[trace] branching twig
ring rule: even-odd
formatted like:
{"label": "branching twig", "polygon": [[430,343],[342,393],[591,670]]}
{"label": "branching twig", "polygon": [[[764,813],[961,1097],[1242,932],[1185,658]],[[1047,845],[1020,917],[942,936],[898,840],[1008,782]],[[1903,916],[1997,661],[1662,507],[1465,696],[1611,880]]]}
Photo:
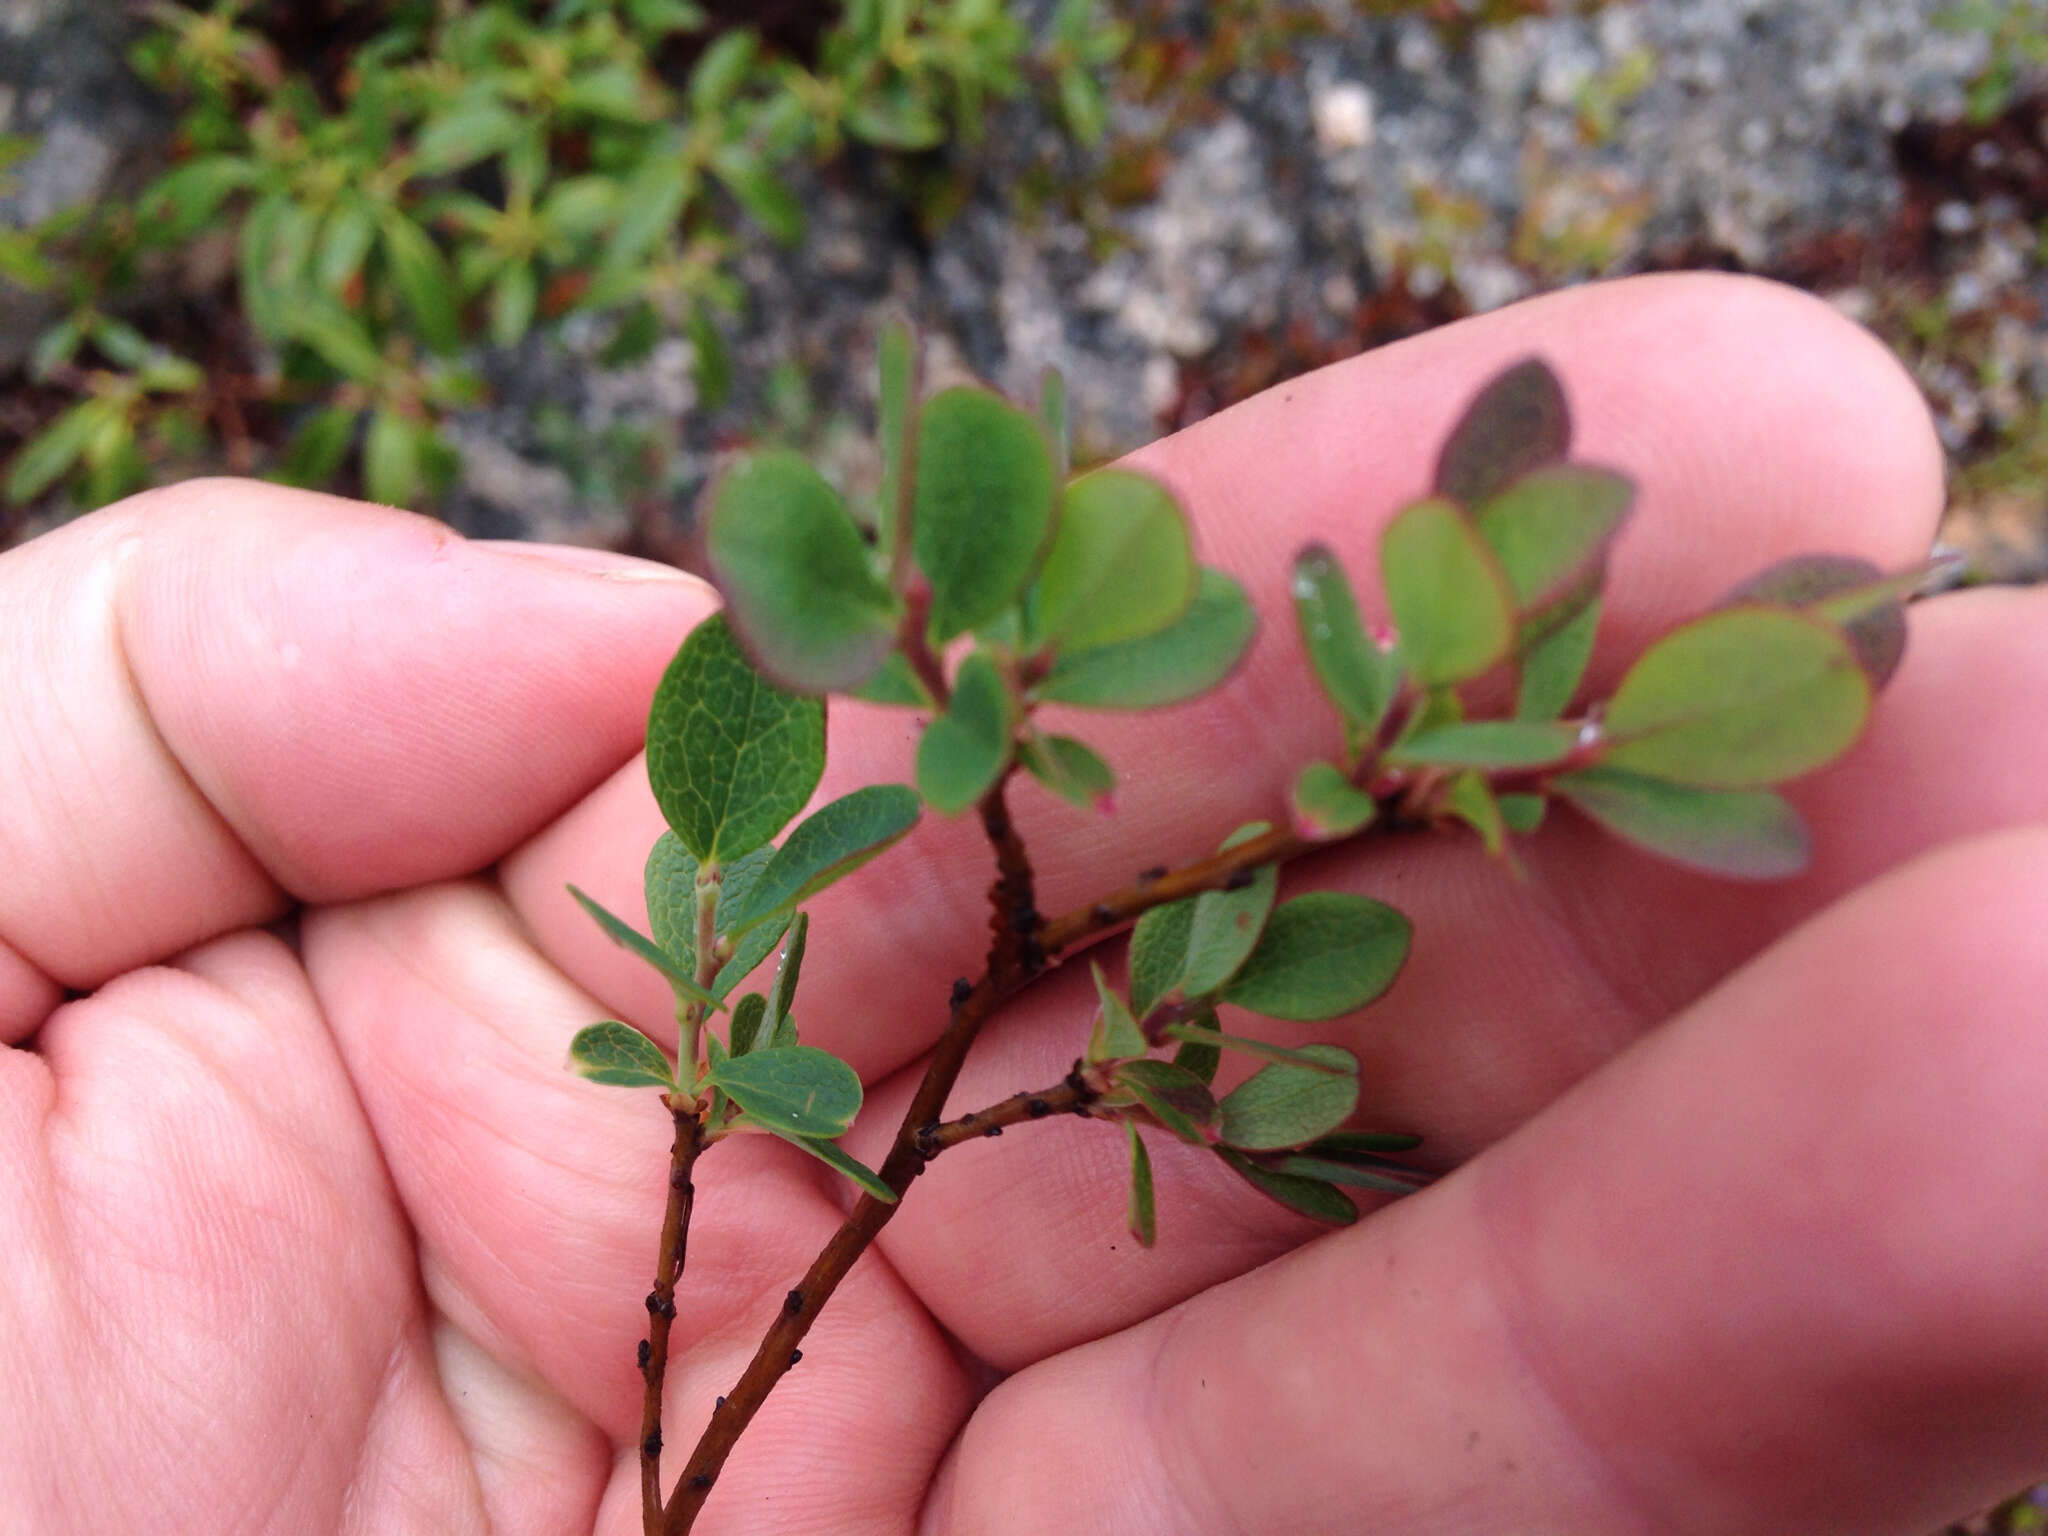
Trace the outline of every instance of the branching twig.
{"label": "branching twig", "polygon": [[1089,1116],[1091,1107],[1102,1094],[1087,1078],[1079,1061],[1060,1084],[1040,1091],[1018,1093],[983,1110],[972,1112],[947,1122],[928,1124],[916,1134],[917,1149],[926,1162],[964,1142],[1000,1134],[1006,1127],[1063,1113]]}
{"label": "branching twig", "polygon": [[670,1330],[675,1314],[675,1284],[683,1269],[694,1198],[693,1169],[702,1144],[702,1125],[693,1102],[676,1094],[668,1101],[675,1129],[667,1197],[654,1286],[647,1299],[650,1335],[639,1345],[639,1360],[644,1386],[640,1453],[644,1536],[657,1536],[662,1528],[662,1496],[660,1479],[661,1413]]}

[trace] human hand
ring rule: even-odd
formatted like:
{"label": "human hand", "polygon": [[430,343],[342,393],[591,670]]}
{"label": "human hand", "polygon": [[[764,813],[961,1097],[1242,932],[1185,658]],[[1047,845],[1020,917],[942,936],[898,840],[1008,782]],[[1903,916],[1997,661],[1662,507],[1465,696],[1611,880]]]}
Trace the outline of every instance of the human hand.
{"label": "human hand", "polygon": [[[1993,590],[1930,602],[1861,747],[1793,792],[1816,827],[1815,869],[1779,887],[1728,886],[1654,864],[1560,814],[1529,847],[1526,885],[1447,838],[1324,856],[1288,877],[1388,895],[1416,920],[1415,955],[1387,1001],[1344,1026],[1373,1122],[1418,1130],[1451,1178],[1359,1226],[1323,1237],[1168,1143],[1155,1145],[1161,1241],[1146,1253],[1121,1235],[1121,1153],[1101,1126],[1059,1120],[946,1154],[842,1288],[723,1474],[701,1530],[834,1533],[1823,1532],[1912,1535],[2037,1473],[2048,1438],[2048,1230],[2032,1217],[2048,1152],[2048,780],[2048,594]],[[593,931],[562,890],[571,879],[628,913],[657,817],[633,756],[654,678],[708,597],[629,563],[468,546],[424,521],[262,487],[204,483],[141,498],[1,557],[0,1037],[29,1047],[0,1054],[0,1406],[19,1429],[0,1469],[0,1508],[23,1529],[554,1531],[637,1528],[638,1339],[663,1191],[667,1119],[561,1069],[569,1034],[604,1011],[660,1029],[667,990]],[[1195,706],[1091,726],[1127,778],[1113,822],[1017,797],[1050,913],[1275,809],[1293,768],[1332,737],[1285,618],[1287,556],[1314,535],[1368,580],[1376,523],[1425,481],[1429,451],[1473,387],[1511,357],[1542,351],[1572,392],[1583,456],[1635,474],[1644,494],[1611,578],[1605,666],[1776,557],[1826,547],[1896,565],[1922,554],[1940,504],[1940,460],[1913,389],[1870,341],[1808,299],[1743,281],[1683,277],[1564,293],[1301,379],[1143,454],[1195,510],[1206,558],[1243,578],[1269,621],[1243,677]],[[873,1086],[851,1150],[878,1156],[942,1018],[945,984],[978,968],[986,855],[974,827],[929,819],[899,851],[815,902],[805,1035],[853,1059]],[[793,1150],[743,1137],[703,1164],[669,1379],[670,1468],[839,1214],[844,1191]],[[1090,1009],[1085,978],[1063,972],[992,1024],[954,1096],[960,1110],[1060,1076]],[[838,704],[825,794],[908,770],[903,716]],[[947,1337],[1009,1377],[990,1392]]]}

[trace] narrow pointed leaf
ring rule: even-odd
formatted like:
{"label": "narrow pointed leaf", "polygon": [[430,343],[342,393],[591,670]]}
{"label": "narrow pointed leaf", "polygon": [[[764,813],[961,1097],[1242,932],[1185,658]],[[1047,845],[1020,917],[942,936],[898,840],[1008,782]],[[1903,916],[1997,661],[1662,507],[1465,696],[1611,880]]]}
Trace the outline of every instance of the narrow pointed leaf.
{"label": "narrow pointed leaf", "polygon": [[1282,1159],[1274,1170],[1284,1175],[1318,1179],[1336,1184],[1399,1195],[1412,1193],[1434,1181],[1426,1172],[1395,1167],[1376,1167],[1368,1164],[1336,1162],[1305,1156]]}
{"label": "narrow pointed leaf", "polygon": [[461,342],[460,318],[455,300],[456,283],[446,260],[429,235],[407,217],[394,213],[384,221],[382,232],[384,249],[394,284],[414,318],[421,337],[434,352],[452,352]]}
{"label": "narrow pointed leaf", "polygon": [[909,471],[917,428],[918,360],[915,336],[908,324],[893,320],[884,326],[878,346],[879,384],[878,428],[882,461],[882,476],[878,506],[878,546],[885,560],[893,563],[900,542],[908,539]]}
{"label": "narrow pointed leaf", "polygon": [[1528,793],[1508,793],[1496,795],[1496,804],[1503,824],[1508,831],[1519,834],[1530,834],[1538,830],[1544,818],[1547,803],[1543,795]]}
{"label": "narrow pointed leaf", "polygon": [[1206,1010],[1184,1025],[1189,1032],[1181,1037],[1181,1042],[1172,1060],[1173,1065],[1189,1073],[1206,1085],[1212,1084],[1221,1063],[1221,1047],[1215,1027],[1216,1016],[1213,1010]]}
{"label": "narrow pointed leaf", "polygon": [[802,963],[807,945],[808,914],[798,912],[791,923],[784,948],[766,1004],[766,1012],[772,1029],[792,1015],[794,995],[800,979]]}
{"label": "narrow pointed leaf", "polygon": [[1033,733],[1020,746],[1019,761],[1033,777],[1057,795],[1082,808],[1107,812],[1111,808],[1116,775],[1107,763],[1082,741],[1063,735],[1040,736]]}
{"label": "narrow pointed leaf", "polygon": [[580,1029],[571,1042],[569,1057],[572,1068],[580,1075],[597,1083],[631,1087],[648,1086],[674,1088],[674,1072],[668,1059],[660,1047],[636,1029],[620,1021],[608,1020]]}
{"label": "narrow pointed leaf", "polygon": [[1475,523],[1505,573],[1519,614],[1538,615],[1582,591],[1589,579],[1597,580],[1613,540],[1628,516],[1635,494],[1633,482],[1613,472],[1584,465],[1559,464],[1537,469],[1516,479],[1477,510]]}
{"label": "narrow pointed leaf", "polygon": [[1387,762],[1397,765],[1424,765],[1502,770],[1546,767],[1564,760],[1577,748],[1579,733],[1575,725],[1527,721],[1478,721],[1441,726],[1409,735],[1387,754]]}
{"label": "narrow pointed leaf", "polygon": [[948,710],[925,729],[916,757],[916,786],[928,804],[945,815],[955,815],[971,807],[995,782],[1010,759],[1013,743],[1009,691],[993,662],[978,650],[966,658],[958,672]]}
{"label": "narrow pointed leaf", "polygon": [[1370,740],[1400,688],[1400,660],[1390,651],[1383,651],[1364,630],[1348,578],[1329,548],[1313,543],[1296,555],[1292,578],[1294,606],[1304,648],[1322,687],[1345,720],[1347,739],[1355,752]]}
{"label": "narrow pointed leaf", "polygon": [[876,1173],[838,1147],[832,1140],[793,1133],[771,1122],[744,1114],[736,1123],[750,1125],[779,1137],[823,1162],[853,1182],[868,1194],[886,1203],[895,1204],[898,1196]]}
{"label": "narrow pointed leaf", "polygon": [[1223,1032],[1213,1024],[1202,1025],[1189,1022],[1170,1025],[1161,1033],[1179,1041],[1212,1045],[1272,1062],[1286,1062],[1312,1070],[1339,1073],[1356,1070],[1355,1063],[1348,1067],[1343,1063],[1331,1061],[1310,1051],[1277,1045],[1270,1042]]}
{"label": "narrow pointed leaf", "polygon": [[1405,668],[1419,685],[1431,688],[1465,681],[1490,669],[1507,655],[1515,635],[1512,598],[1499,564],[1465,514],[1452,501],[1430,500],[1411,505],[1386,528],[1381,543],[1382,574]]}
{"label": "narrow pointed leaf", "polygon": [[1592,653],[1603,606],[1597,597],[1523,651],[1520,655],[1516,715],[1523,720],[1548,720],[1563,714],[1579,688]]}
{"label": "narrow pointed leaf", "polygon": [[1156,1240],[1156,1216],[1154,1182],[1150,1158],[1134,1122],[1124,1121],[1129,1151],[1131,1185],[1127,1214],[1127,1223],[1132,1234],[1142,1246],[1150,1248]]}
{"label": "narrow pointed leaf", "polygon": [[906,785],[870,785],[831,802],[798,824],[771,858],[748,893],[745,906],[732,912],[727,931],[737,933],[795,907],[886,850],[910,831],[922,810],[919,796]]}
{"label": "narrow pointed leaf", "polygon": [[1479,834],[1488,856],[1499,858],[1506,852],[1506,822],[1493,789],[1483,774],[1477,770],[1464,770],[1445,785],[1442,809],[1452,817],[1465,823]]}
{"label": "narrow pointed leaf", "polygon": [[1307,1155],[1338,1161],[1373,1160],[1381,1154],[1410,1150],[1421,1145],[1423,1137],[1410,1133],[1341,1131],[1319,1139],[1304,1149]]}
{"label": "narrow pointed leaf", "polygon": [[647,734],[647,767],[656,802],[683,844],[697,859],[727,863],[767,843],[802,807],[818,784],[825,758],[823,703],[782,692],[752,669],[721,617],[715,616],[696,626],[673,660],[656,691]]}
{"label": "narrow pointed leaf", "polygon": [[715,1009],[723,1008],[718,998],[698,984],[693,975],[678,966],[673,959],[651,940],[572,885],[569,892],[613,941],[660,971],[680,998]]}
{"label": "narrow pointed leaf", "polygon": [[1277,1063],[1263,1068],[1220,1101],[1221,1139],[1227,1145],[1246,1150],[1266,1150],[1302,1146],[1340,1127],[1356,1107],[1359,1089],[1355,1056],[1335,1045],[1309,1045],[1301,1052],[1338,1071],[1294,1063]]}
{"label": "narrow pointed leaf", "polygon": [[1098,996],[1098,1015],[1089,1043],[1088,1057],[1091,1062],[1144,1056],[1150,1046],[1123,1001],[1108,984],[1099,965],[1091,962],[1091,971]]}
{"label": "narrow pointed leaf", "polygon": [[837,1057],[811,1046],[755,1047],[745,1055],[732,1055],[707,1074],[707,1081],[727,1094],[751,1119],[787,1135],[829,1138],[839,1136],[850,1126],[862,1103],[861,1085],[853,1069]]}
{"label": "narrow pointed leaf", "polygon": [[1312,762],[1301,771],[1292,789],[1293,825],[1299,835],[1316,840],[1346,837],[1369,824],[1378,810],[1373,798],[1356,787],[1338,766],[1325,762]]}
{"label": "narrow pointed leaf", "polygon": [[797,454],[779,451],[746,457],[711,485],[704,514],[706,553],[712,578],[726,601],[729,622],[762,672],[794,691],[819,693],[856,686],[874,674],[895,645],[896,604],[872,568],[867,548],[836,492]]}
{"label": "narrow pointed leaf", "polygon": [[1871,686],[1840,632],[1825,623],[1784,609],[1745,606],[1718,611],[1673,631],[1650,648],[1626,674],[1604,713],[1605,764],[1699,787],[1737,789],[1763,787],[1805,774],[1841,755],[1859,736],[1871,706]]}
{"label": "narrow pointed leaf", "polygon": [[1056,532],[1036,581],[1029,611],[1034,648],[1081,650],[1136,640],[1158,633],[1186,614],[1199,579],[1186,518],[1170,490],[1149,476],[1117,467],[1088,473],[1067,486],[1062,497]]}
{"label": "narrow pointed leaf", "polygon": [[1787,878],[1804,871],[1810,859],[1810,833],[1791,803],[1772,790],[1702,790],[1608,766],[1556,777],[1548,782],[1551,791],[1624,840],[1684,865],[1726,877],[1759,880]]}
{"label": "narrow pointed leaf", "polygon": [[1144,1058],[1125,1062],[1116,1069],[1115,1081],[1172,1134],[1188,1143],[1204,1147],[1210,1144],[1204,1129],[1217,1123],[1218,1105],[1206,1084],[1194,1074],[1172,1063]]}
{"label": "narrow pointed leaf", "polygon": [[917,437],[911,537],[913,550],[932,591],[931,628],[939,643],[991,620],[1017,600],[1036,569],[1052,531],[1056,490],[1050,452],[1037,422],[988,391],[963,386],[940,391],[922,406]]}
{"label": "narrow pointed leaf", "polygon": [[1357,1220],[1356,1209],[1340,1190],[1325,1181],[1281,1173],[1263,1167],[1226,1147],[1217,1149],[1223,1161],[1256,1189],[1281,1204],[1315,1220],[1332,1225],[1349,1225]]}
{"label": "narrow pointed leaf", "polygon": [[1223,682],[1241,660],[1257,631],[1257,618],[1241,586],[1223,573],[1204,567],[1193,602],[1184,616],[1166,629],[1139,640],[1062,653],[1035,691],[1039,699],[1084,707],[1133,710],[1163,707],[1196,697]]}
{"label": "narrow pointed leaf", "polygon": [[733,1006],[729,1029],[730,1038],[729,1055],[742,1056],[753,1050],[759,1041],[767,1010],[767,1001],[761,993],[747,993]]}
{"label": "narrow pointed leaf", "polygon": [[1477,506],[1529,471],[1564,459],[1569,450],[1572,430],[1570,414],[1561,384],[1544,361],[1532,357],[1508,368],[1484,387],[1450,433],[1438,461],[1433,485],[1438,493],[1468,506]]}
{"label": "narrow pointed leaf", "polygon": [[1393,908],[1364,897],[1342,892],[1311,892],[1280,904],[1270,916],[1259,943],[1222,995],[1223,1000],[1270,1017],[1304,1021],[1330,1019],[1365,1005],[1391,987],[1408,954],[1413,929],[1407,919]]}

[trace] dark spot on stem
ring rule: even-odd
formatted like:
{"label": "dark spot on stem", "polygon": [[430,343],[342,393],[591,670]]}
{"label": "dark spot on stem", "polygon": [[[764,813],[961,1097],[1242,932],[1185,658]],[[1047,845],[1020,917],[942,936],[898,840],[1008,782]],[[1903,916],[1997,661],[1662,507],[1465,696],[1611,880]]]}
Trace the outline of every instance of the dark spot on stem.
{"label": "dark spot on stem", "polygon": [[1050,1113],[1050,1104],[1042,1097],[1032,1097],[1026,1101],[1026,1110],[1028,1115],[1033,1118],[1040,1118]]}
{"label": "dark spot on stem", "polygon": [[963,1004],[973,991],[973,984],[971,980],[963,976],[955,979],[952,985],[951,994],[951,1002],[956,1006]]}
{"label": "dark spot on stem", "polygon": [[1249,868],[1234,870],[1224,883],[1223,889],[1227,891],[1237,891],[1247,888],[1253,884],[1256,878],[1256,870]]}
{"label": "dark spot on stem", "polygon": [[1041,926],[1042,918],[1034,905],[1026,904],[1012,912],[1010,920],[1012,929],[1021,935],[1027,935],[1034,932]]}
{"label": "dark spot on stem", "polygon": [[800,1362],[802,1355],[801,1349],[791,1349],[789,1364],[793,1367]]}
{"label": "dark spot on stem", "polygon": [[701,1491],[709,1489],[713,1481],[712,1475],[708,1473],[699,1473],[692,1477],[691,1485],[694,1490]]}
{"label": "dark spot on stem", "polygon": [[785,1307],[788,1312],[793,1315],[801,1313],[804,1305],[804,1298],[801,1289],[790,1289],[785,1299]]}
{"label": "dark spot on stem", "polygon": [[660,1314],[662,1302],[659,1291],[650,1291],[645,1301],[646,1309],[652,1314]]}
{"label": "dark spot on stem", "polygon": [[648,1434],[643,1441],[641,1448],[643,1456],[649,1459],[653,1459],[659,1456],[662,1446],[661,1432],[657,1429]]}
{"label": "dark spot on stem", "polygon": [[1115,922],[1115,912],[1107,904],[1098,902],[1093,905],[1090,909],[1091,920],[1099,926],[1107,926]]}
{"label": "dark spot on stem", "polygon": [[695,1195],[689,1171],[677,1167],[671,1171],[670,1184],[672,1189],[688,1197]]}
{"label": "dark spot on stem", "polygon": [[1003,1133],[1003,1127],[999,1125],[990,1125],[983,1133],[985,1137],[992,1138],[1001,1136]]}
{"label": "dark spot on stem", "polygon": [[650,1363],[652,1355],[651,1340],[643,1339],[638,1342],[636,1353],[638,1367],[644,1371]]}
{"label": "dark spot on stem", "polygon": [[1139,885],[1150,885],[1164,878],[1168,872],[1168,867],[1164,865],[1155,865],[1141,872],[1138,878]]}
{"label": "dark spot on stem", "polygon": [[727,1400],[724,1395],[720,1395],[716,1398],[715,1405],[715,1410],[722,1410]]}

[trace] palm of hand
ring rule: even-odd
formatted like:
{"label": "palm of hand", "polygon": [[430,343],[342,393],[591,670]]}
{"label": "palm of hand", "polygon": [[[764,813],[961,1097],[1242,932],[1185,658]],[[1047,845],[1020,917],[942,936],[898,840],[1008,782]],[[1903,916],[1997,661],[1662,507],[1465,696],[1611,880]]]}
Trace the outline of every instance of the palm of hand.
{"label": "palm of hand", "polygon": [[[1492,1151],[1426,1197],[1325,1240],[1160,1145],[1162,1244],[1146,1254],[1121,1239],[1115,1146],[1077,1121],[948,1154],[846,1285],[726,1472],[703,1528],[736,1531],[1145,1531],[1914,1529],[2022,1475],[2048,1429],[2048,1341],[2033,1314],[2048,1236],[1972,1226],[2025,1201],[2048,1053],[2024,1026],[2043,980],[2041,834],[2007,830],[1878,879],[1922,849],[2048,816],[2035,774],[2048,726],[1999,703],[2048,682],[2048,619],[2037,596],[1987,594],[1930,605],[1866,747],[1806,792],[1823,857],[1813,875],[1780,889],[1726,888],[1651,866],[1568,823],[1547,829],[1521,889],[1460,848],[1399,848],[1311,873],[1395,897],[1418,923],[1417,955],[1389,1003],[1346,1025],[1378,1121],[1420,1128],[1445,1163]],[[27,1436],[0,1467],[0,1505],[31,1530],[634,1530],[638,1318],[659,1219],[664,1117],[561,1071],[568,1034],[603,1007],[658,1021],[662,988],[592,933],[561,892],[571,878],[626,909],[654,814],[629,759],[653,677],[703,601],[691,586],[556,570],[383,514],[212,484],[97,518],[0,562],[5,611],[29,613],[0,747],[15,799],[0,844],[18,878],[0,898],[0,1032],[34,1046],[0,1056],[0,1388]],[[1934,503],[1931,449],[1909,393],[1856,337],[1800,301],[1749,286],[1689,280],[1562,297],[1319,376],[1184,436],[1156,456],[1207,521],[1210,554],[1276,598],[1286,553],[1311,533],[1369,546],[1353,508],[1385,508],[1418,479],[1419,423],[1505,354],[1541,345],[1581,392],[1590,448],[1642,473],[1646,507],[1617,577],[1616,654],[1777,554],[1828,544],[1894,563],[1918,553]],[[857,879],[817,904],[805,1031],[862,1066],[872,1090],[853,1150],[878,1156],[951,975],[977,969],[983,856],[969,827],[927,825],[889,877]],[[1027,821],[1050,912],[1266,810],[1325,730],[1271,609],[1267,640],[1230,696],[1174,718],[1176,757],[1105,829],[1051,808]],[[704,1163],[670,1375],[670,1467],[838,1216],[841,1193],[793,1151],[742,1139]],[[1085,980],[1065,974],[1001,1019],[962,1078],[957,1109],[1058,1079],[1085,1019]],[[825,793],[901,770],[901,728],[844,710]],[[1679,416],[1716,376],[1748,386],[1710,425]],[[1116,761],[1143,762],[1156,720],[1097,733]],[[1748,379],[1763,335],[1809,372]],[[1554,1105],[1549,1102],[1677,1009],[1679,1020]],[[948,1338],[1012,1377],[987,1399]],[[1796,922],[1878,880],[1703,997]],[[295,932],[263,932],[288,892],[308,903]],[[1274,507],[1268,465],[1311,466]],[[1904,1455],[1917,1472],[1906,1491],[1872,1473]],[[55,979],[95,992],[59,1009]]]}

